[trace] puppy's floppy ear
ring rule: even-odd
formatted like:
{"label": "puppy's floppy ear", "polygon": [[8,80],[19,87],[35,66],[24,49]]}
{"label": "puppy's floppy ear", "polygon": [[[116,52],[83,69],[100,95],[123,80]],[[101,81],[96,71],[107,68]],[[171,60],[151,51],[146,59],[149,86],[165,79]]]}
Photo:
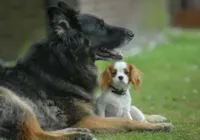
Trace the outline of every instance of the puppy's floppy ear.
{"label": "puppy's floppy ear", "polygon": [[129,65],[129,72],[130,70],[129,75],[129,80],[134,86],[135,90],[138,90],[140,88],[141,84],[141,74],[140,70],[135,67],[134,65],[130,64]]}
{"label": "puppy's floppy ear", "polygon": [[65,15],[66,16],[69,18],[71,18],[79,13],[79,11],[77,11],[72,7],[68,5],[64,2],[58,2],[58,4],[57,4],[60,9]]}
{"label": "puppy's floppy ear", "polygon": [[101,90],[105,89],[106,88],[111,84],[112,80],[112,76],[111,72],[113,68],[113,65],[112,64],[108,66],[102,74],[101,79],[100,86]]}
{"label": "puppy's floppy ear", "polygon": [[65,31],[66,30],[70,27],[69,26],[68,22],[62,12],[56,7],[49,7],[48,10],[48,18],[50,25],[50,26],[53,30],[57,32],[57,34],[61,36]]}

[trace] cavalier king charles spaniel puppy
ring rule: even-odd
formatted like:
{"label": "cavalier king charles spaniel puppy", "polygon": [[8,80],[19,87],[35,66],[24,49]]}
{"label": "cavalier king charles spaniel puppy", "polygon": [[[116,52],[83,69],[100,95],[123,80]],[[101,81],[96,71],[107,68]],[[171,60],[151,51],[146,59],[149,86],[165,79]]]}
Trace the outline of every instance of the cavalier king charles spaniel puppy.
{"label": "cavalier king charles spaniel puppy", "polygon": [[102,74],[101,82],[100,87],[102,93],[97,99],[95,107],[97,115],[101,116],[102,117],[124,117],[133,120],[141,121],[145,121],[146,122],[144,115],[137,107],[131,105],[130,84],[134,85],[135,90],[138,90],[141,84],[141,74],[140,70],[135,67],[135,66],[131,64],[127,64],[127,63],[122,61],[118,61],[113,64],[109,65],[106,69]]}

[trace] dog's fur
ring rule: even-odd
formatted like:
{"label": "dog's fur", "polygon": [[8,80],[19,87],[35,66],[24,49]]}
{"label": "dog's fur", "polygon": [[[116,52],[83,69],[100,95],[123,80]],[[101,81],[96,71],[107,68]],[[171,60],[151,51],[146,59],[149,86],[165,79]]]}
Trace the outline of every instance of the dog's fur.
{"label": "dog's fur", "polygon": [[167,118],[163,116],[155,114],[151,115],[149,115],[143,114],[143,112],[135,106],[131,106],[131,99],[129,85],[132,84],[137,92],[141,85],[141,71],[132,64],[128,64],[128,63],[123,61],[119,61],[112,64],[108,65],[106,69],[103,72],[101,77],[100,88],[102,92],[102,93],[97,99],[95,103],[95,107],[94,108],[97,115],[103,117],[122,117],[139,121],[144,122],[158,123],[167,121]]}
{"label": "dog's fur", "polygon": [[142,112],[136,107],[131,105],[130,84],[134,84],[133,85],[137,90],[140,86],[141,82],[141,74],[140,70],[136,68],[133,64],[129,64],[123,61],[119,61],[109,65],[104,71],[102,74],[101,79],[101,89],[102,93],[101,94],[98,98],[96,102],[96,111],[98,115],[98,116],[105,117],[120,117],[127,118],[131,120],[135,120],[139,121],[146,122],[145,118]]}
{"label": "dog's fur", "polygon": [[58,5],[59,8],[53,7],[48,11],[49,18],[53,32],[47,36],[47,38],[40,41],[33,45],[28,53],[13,67],[6,67],[0,68],[0,128],[0,138],[7,140],[80,140],[90,140],[94,138],[86,129],[64,129],[70,127],[88,128],[95,132],[102,132],[104,129],[106,132],[121,131],[126,131],[161,130],[166,131],[171,130],[172,124],[158,124],[142,123],[120,118],[109,118],[109,119],[98,117],[93,113],[92,106],[94,91],[97,85],[97,69],[93,61],[100,59],[105,59],[98,56],[96,50],[101,47],[110,48],[115,48],[131,40],[133,36],[132,32],[126,29],[105,24],[101,19],[91,15],[82,15],[60,1]]}

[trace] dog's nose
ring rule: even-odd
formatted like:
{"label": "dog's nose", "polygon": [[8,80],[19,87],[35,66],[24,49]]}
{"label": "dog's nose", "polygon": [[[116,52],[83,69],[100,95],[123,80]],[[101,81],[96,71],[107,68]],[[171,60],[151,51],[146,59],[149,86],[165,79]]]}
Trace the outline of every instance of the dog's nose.
{"label": "dog's nose", "polygon": [[130,30],[126,30],[126,34],[130,37],[134,37],[134,33]]}
{"label": "dog's nose", "polygon": [[123,76],[119,76],[119,78],[118,76],[119,80],[123,80]]}

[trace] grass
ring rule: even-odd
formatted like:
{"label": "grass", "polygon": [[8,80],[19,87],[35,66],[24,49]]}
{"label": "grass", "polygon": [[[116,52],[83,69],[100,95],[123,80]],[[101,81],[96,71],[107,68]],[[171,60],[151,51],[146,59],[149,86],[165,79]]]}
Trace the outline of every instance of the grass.
{"label": "grass", "polygon": [[[144,112],[150,114],[161,114],[167,117],[175,126],[174,130],[168,133],[158,132],[160,133],[152,133],[148,132],[140,133],[135,132],[131,133],[115,134],[108,134],[98,135],[99,140],[167,140],[200,140],[200,38],[200,34],[192,31],[188,31],[178,36],[173,35],[169,35],[169,43],[158,46],[155,50],[151,51],[146,51],[136,56],[127,58],[125,60],[136,65],[143,73],[143,83],[140,91],[136,94],[132,89],[132,103],[138,107]],[[98,62],[97,65],[102,69],[104,69],[108,63],[102,62]]]}

